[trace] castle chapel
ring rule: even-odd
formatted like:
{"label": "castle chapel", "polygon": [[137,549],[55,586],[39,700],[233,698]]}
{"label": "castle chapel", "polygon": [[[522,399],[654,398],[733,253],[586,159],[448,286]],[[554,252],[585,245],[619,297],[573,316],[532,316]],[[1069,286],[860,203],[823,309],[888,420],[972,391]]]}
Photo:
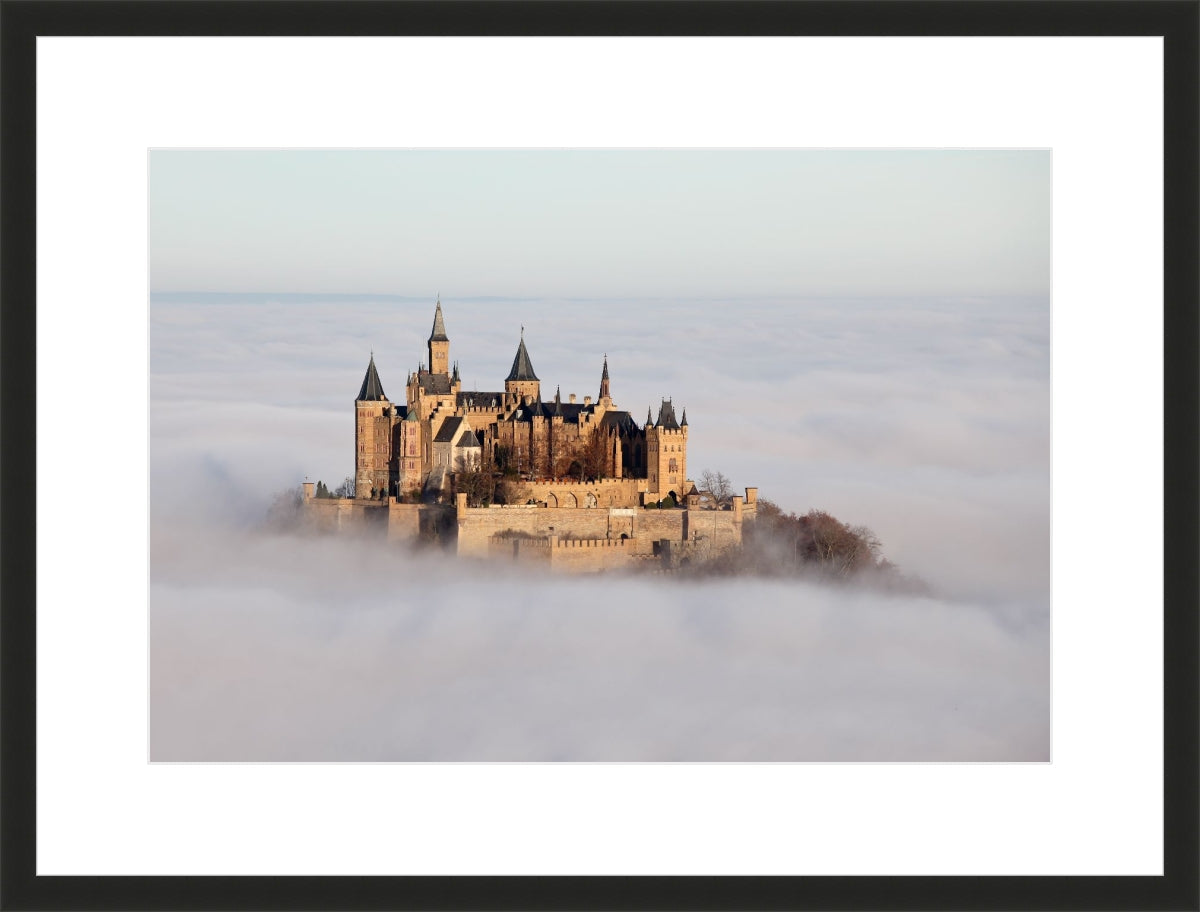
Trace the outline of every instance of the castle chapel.
{"label": "castle chapel", "polygon": [[[427,501],[448,496],[455,488],[455,476],[485,468],[520,478],[530,499],[543,505],[630,507],[667,497],[682,501],[694,488],[687,480],[687,410],[678,420],[671,400],[663,400],[656,419],[649,408],[643,427],[613,401],[606,355],[600,373],[598,395],[578,402],[572,393],[565,402],[557,386],[552,399],[545,399],[522,333],[502,392],[463,391],[457,362],[451,362],[449,341],[439,297],[427,346],[427,361],[407,377],[404,405],[392,403],[386,396],[372,355],[355,404],[355,494],[357,498]],[[602,504],[592,491],[608,492]]]}

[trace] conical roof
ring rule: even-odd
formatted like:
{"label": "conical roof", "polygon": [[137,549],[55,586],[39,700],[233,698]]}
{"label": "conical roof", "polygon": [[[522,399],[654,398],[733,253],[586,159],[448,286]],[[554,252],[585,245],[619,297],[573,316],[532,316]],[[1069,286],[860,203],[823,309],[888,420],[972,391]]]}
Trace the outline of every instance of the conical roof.
{"label": "conical roof", "polygon": [[449,341],[446,332],[443,315],[439,298],[437,302],[432,332],[428,341],[432,342],[437,341]]}
{"label": "conical roof", "polygon": [[359,393],[355,401],[387,401],[373,358],[373,352]]}
{"label": "conical roof", "polygon": [[522,335],[512,368],[505,381],[537,381],[538,379],[534,372]]}
{"label": "conical roof", "polygon": [[610,380],[606,354],[603,363],[602,375],[601,380]]}
{"label": "conical roof", "polygon": [[557,417],[563,417],[563,412],[560,391],[560,387],[556,387],[556,394],[555,394],[553,415]]}
{"label": "conical roof", "polygon": [[682,427],[687,425],[686,407],[683,407],[682,418],[680,425]]}

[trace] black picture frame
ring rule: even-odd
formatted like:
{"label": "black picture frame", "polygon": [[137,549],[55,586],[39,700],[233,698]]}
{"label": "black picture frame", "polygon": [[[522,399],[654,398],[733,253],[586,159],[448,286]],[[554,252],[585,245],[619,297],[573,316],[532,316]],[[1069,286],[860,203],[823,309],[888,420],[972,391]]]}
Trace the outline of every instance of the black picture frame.
{"label": "black picture frame", "polygon": [[[1194,0],[1009,0],[973,2],[954,0],[671,2],[492,0],[393,2],[389,0],[194,0],[93,0],[58,2],[0,0],[0,303],[2,574],[0,593],[0,749],[0,909],[610,909],[1200,909],[1200,791],[1198,787],[1198,689],[1200,509],[1198,427],[1200,423],[1198,213],[1200,1]],[[36,877],[36,448],[36,305],[36,37],[40,35],[233,35],[884,35],[1154,35],[1164,37],[1165,323],[1164,707],[1164,875],[1160,877],[251,877]]]}

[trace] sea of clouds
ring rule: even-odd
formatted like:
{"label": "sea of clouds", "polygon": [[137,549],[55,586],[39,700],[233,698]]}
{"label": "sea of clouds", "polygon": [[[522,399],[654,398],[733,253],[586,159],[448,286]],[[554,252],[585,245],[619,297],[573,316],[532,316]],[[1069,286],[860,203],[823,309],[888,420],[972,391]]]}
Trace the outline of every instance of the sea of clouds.
{"label": "sea of clouds", "polygon": [[774,580],[689,583],[671,579],[544,578],[350,538],[302,538],[265,534],[258,527],[275,494],[307,478],[334,486],[353,468],[353,400],[372,350],[386,392],[403,402],[405,376],[422,360],[433,313],[428,299],[160,294],[150,303],[151,755],[152,760],[767,761],[1049,760],[1050,747],[1050,319],[1048,299],[443,300],[451,349],[467,388],[501,390],[522,328],[544,392],[596,396],[602,359],[608,354],[613,398],[639,421],[666,396],[688,411],[690,476],[715,468],[791,512],[817,507],[877,532],[886,556],[929,585],[932,596],[916,597]]}

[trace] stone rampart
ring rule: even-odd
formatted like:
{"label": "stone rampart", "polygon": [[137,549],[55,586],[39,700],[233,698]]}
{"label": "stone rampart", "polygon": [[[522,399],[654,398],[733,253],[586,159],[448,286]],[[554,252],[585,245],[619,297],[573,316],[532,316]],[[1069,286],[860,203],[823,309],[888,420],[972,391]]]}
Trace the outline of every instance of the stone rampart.
{"label": "stone rampart", "polygon": [[646,479],[629,478],[625,479],[605,479],[594,482],[575,482],[563,481],[526,483],[532,498],[550,508],[615,508],[632,507],[640,503],[641,493],[646,487]]}
{"label": "stone rampart", "polygon": [[313,498],[302,501],[306,521],[319,532],[362,532],[381,531],[386,527],[388,514],[388,503],[363,499],[345,498]]}
{"label": "stone rampart", "polygon": [[[692,542],[690,554],[707,559],[741,543],[743,514],[738,498],[731,510],[667,509],[580,509],[525,506],[495,506],[469,509],[462,498],[457,507],[458,554],[470,557],[502,556],[509,558],[539,547],[530,541],[555,541],[549,560],[553,567],[603,569],[634,560],[661,554],[660,541]],[[589,557],[569,548],[596,549]],[[609,546],[619,557],[598,556]]]}
{"label": "stone rampart", "polygon": [[567,572],[592,572],[623,569],[649,555],[640,553],[634,540],[572,540],[551,542],[549,550],[551,570]]}

